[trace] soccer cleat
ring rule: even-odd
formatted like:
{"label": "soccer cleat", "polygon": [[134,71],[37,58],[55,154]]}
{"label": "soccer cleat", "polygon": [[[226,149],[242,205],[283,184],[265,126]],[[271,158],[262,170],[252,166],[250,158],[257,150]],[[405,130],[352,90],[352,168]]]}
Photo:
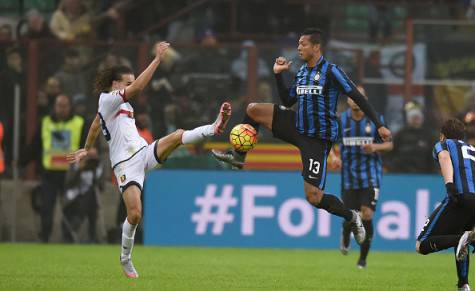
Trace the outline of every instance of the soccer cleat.
{"label": "soccer cleat", "polygon": [[222,151],[215,150],[211,150],[212,155],[218,160],[226,163],[231,165],[235,169],[242,169],[244,165],[244,158],[242,155],[242,157],[237,153],[231,150],[226,152]]}
{"label": "soccer cleat", "polygon": [[473,230],[471,231],[465,231],[463,235],[461,237],[457,246],[456,257],[457,261],[461,261],[462,260],[467,256],[469,251],[469,247],[468,247],[471,242],[475,240],[475,231]]}
{"label": "soccer cleat", "polygon": [[358,212],[352,210],[353,214],[353,219],[351,223],[352,223],[351,230],[358,244],[361,245],[364,241],[366,236],[366,232],[364,227],[360,216]]}
{"label": "soccer cleat", "polygon": [[139,275],[134,266],[132,262],[131,258],[127,258],[123,259],[121,257],[120,261],[123,271],[124,275],[128,278],[135,279],[139,277]]}
{"label": "soccer cleat", "polygon": [[231,104],[227,102],[224,102],[221,106],[220,111],[216,120],[213,124],[214,128],[214,131],[215,135],[219,135],[219,134],[223,133],[224,130],[231,116],[232,108],[231,109]]}
{"label": "soccer cleat", "polygon": [[458,291],[471,291],[471,289],[469,285],[470,284],[464,284],[463,286],[458,288]]}
{"label": "soccer cleat", "polygon": [[346,226],[346,225],[351,223],[347,222],[344,222],[344,226],[342,227],[342,231],[340,243],[340,250],[343,255],[347,255],[349,253],[350,245],[350,235],[349,226]]}
{"label": "soccer cleat", "polygon": [[366,261],[363,260],[359,260],[357,264],[357,268],[359,269],[363,269],[366,268]]}

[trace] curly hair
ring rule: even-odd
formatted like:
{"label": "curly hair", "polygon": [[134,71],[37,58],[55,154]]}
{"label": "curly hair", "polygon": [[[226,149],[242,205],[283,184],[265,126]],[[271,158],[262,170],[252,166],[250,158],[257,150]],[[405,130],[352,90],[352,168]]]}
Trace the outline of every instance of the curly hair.
{"label": "curly hair", "polygon": [[112,85],[113,81],[119,81],[122,79],[122,75],[127,74],[134,74],[131,68],[121,65],[117,65],[119,66],[115,66],[101,70],[96,76],[94,83],[94,93],[98,94],[109,91]]}
{"label": "curly hair", "polygon": [[442,126],[441,131],[442,134],[448,139],[452,139],[463,140],[465,137],[465,125],[463,122],[456,118],[453,118],[446,120]]}

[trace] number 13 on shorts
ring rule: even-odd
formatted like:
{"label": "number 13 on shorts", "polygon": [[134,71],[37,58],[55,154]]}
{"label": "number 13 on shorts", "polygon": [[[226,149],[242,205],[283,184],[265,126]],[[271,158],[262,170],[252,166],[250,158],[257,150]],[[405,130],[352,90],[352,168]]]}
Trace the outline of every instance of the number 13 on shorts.
{"label": "number 13 on shorts", "polygon": [[315,174],[319,174],[320,170],[320,162],[317,161],[312,158],[309,158],[309,171]]}

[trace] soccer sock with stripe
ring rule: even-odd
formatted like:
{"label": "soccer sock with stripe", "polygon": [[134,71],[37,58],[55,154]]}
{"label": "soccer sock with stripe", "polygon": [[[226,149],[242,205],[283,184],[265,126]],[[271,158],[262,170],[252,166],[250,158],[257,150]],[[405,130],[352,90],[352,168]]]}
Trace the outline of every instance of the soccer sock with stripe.
{"label": "soccer sock with stripe", "polygon": [[[255,122],[246,112],[243,120],[242,123],[243,124],[249,124],[254,127],[257,133],[259,132],[260,123]],[[247,152],[241,152],[234,150],[235,153],[244,161],[247,154]]]}
{"label": "soccer sock with stripe", "polygon": [[361,246],[360,247],[360,256],[359,260],[362,261],[366,261],[367,256],[371,245],[371,243],[373,236],[373,224],[372,220],[363,220],[362,222],[366,231],[366,236],[365,240]]}
{"label": "soccer sock with stripe", "polygon": [[[468,284],[469,264],[469,255],[467,255],[464,260],[460,261],[457,261],[455,255],[455,260],[456,264],[458,279],[458,287],[461,288],[464,284]],[[454,248],[454,252],[456,255],[456,248]]]}
{"label": "soccer sock with stripe", "polygon": [[134,238],[137,226],[138,225],[133,225],[129,223],[127,218],[126,218],[123,224],[122,231],[122,242],[121,259],[130,258],[134,243]]}
{"label": "soccer sock with stripe", "polygon": [[351,221],[353,218],[353,212],[344,206],[344,205],[341,200],[336,197],[336,196],[329,194],[324,194],[319,204],[314,206],[318,208],[324,209],[330,213],[343,218],[347,221]]}
{"label": "soccer sock with stripe", "polygon": [[460,235],[440,235],[436,236],[432,236],[420,242],[419,251],[422,254],[427,254],[440,251],[451,247],[456,247],[458,244],[460,237]]}

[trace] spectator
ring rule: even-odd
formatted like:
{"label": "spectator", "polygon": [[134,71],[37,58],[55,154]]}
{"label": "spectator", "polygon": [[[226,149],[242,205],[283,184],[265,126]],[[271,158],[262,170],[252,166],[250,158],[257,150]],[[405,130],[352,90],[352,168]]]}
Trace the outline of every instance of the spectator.
{"label": "spectator", "polygon": [[430,130],[424,127],[423,128],[424,118],[422,110],[416,103],[411,102],[405,105],[407,125],[400,130],[396,135],[394,139],[394,149],[391,156],[390,170],[394,172],[409,173],[427,173],[433,171],[434,165],[432,155],[432,150],[435,139]]}
{"label": "spectator", "polygon": [[475,109],[472,110],[467,112],[464,117],[463,119],[466,124],[467,128],[467,140],[470,145],[475,146]]}
{"label": "spectator", "polygon": [[63,209],[64,218],[62,222],[62,226],[65,242],[79,242],[78,231],[86,218],[88,221],[88,226],[89,242],[93,243],[97,243],[97,234],[96,229],[99,204],[98,203],[98,191],[102,188],[101,179],[103,170],[100,161],[97,149],[92,148],[87,157],[79,163],[72,165],[66,175],[66,186],[65,205]]}
{"label": "spectator", "polygon": [[42,198],[40,214],[41,218],[41,225],[40,238],[42,242],[48,242],[50,238],[53,223],[54,211],[57,195],[64,195],[64,185],[66,172],[70,168],[66,159],[66,155],[78,149],[84,143],[86,135],[83,118],[72,114],[71,102],[70,98],[65,95],[60,95],[56,97],[52,114],[43,117],[33,140],[27,147],[21,156],[20,165],[25,166],[31,161],[36,159],[40,166],[41,180],[41,192]]}
{"label": "spectator", "polygon": [[27,31],[24,37],[31,39],[51,39],[55,38],[51,31],[49,27],[46,23],[44,17],[35,9],[33,9],[28,11],[26,15],[27,17],[27,22],[28,26]]}
{"label": "spectator", "polygon": [[91,38],[93,35],[93,31],[91,27],[91,19],[84,3],[80,0],[62,0],[58,6],[57,10],[53,14],[50,23],[50,28],[53,34],[58,38],[65,41],[77,40],[78,39]]}
{"label": "spectator", "polygon": [[66,53],[64,60],[64,63],[60,70],[53,75],[60,82],[63,93],[75,100],[75,101],[79,99],[86,93],[87,89],[87,85],[84,74],[81,70],[81,61],[79,53],[73,49],[69,49]]}
{"label": "spectator", "polygon": [[116,65],[123,65],[131,68],[132,67],[131,63],[127,58],[123,57],[118,53],[113,51],[109,51],[105,56],[101,62],[98,67],[98,71],[101,71],[107,68],[109,68]]}
{"label": "spectator", "polygon": [[140,136],[145,139],[148,144],[149,144],[153,143],[154,139],[150,129],[150,116],[144,111],[137,111],[136,114],[135,118],[136,122],[136,126],[138,130]]}
{"label": "spectator", "polygon": [[49,77],[46,82],[43,89],[38,94],[38,113],[40,117],[49,114],[50,109],[53,108],[56,97],[61,94],[62,90],[61,89],[61,85],[58,79],[54,77]]}
{"label": "spectator", "polygon": [[370,40],[375,41],[379,40],[379,34],[381,30],[382,36],[382,40],[384,41],[388,39],[391,35],[392,31],[392,24],[391,9],[387,5],[389,4],[380,3],[376,4],[370,4],[369,7],[368,23],[369,29],[369,36]]}
{"label": "spectator", "polygon": [[[24,129],[25,119],[25,110],[26,106],[24,106],[26,99],[25,75],[23,65],[23,59],[18,48],[12,47],[7,49],[6,54],[6,67],[0,73],[0,95],[2,99],[2,104],[0,107],[0,115],[3,119],[5,128],[5,158],[8,165],[10,163],[12,156],[12,150],[14,110],[14,105],[15,87],[18,83],[20,90],[20,105],[23,104],[20,109],[20,127]],[[24,133],[20,138],[20,142],[24,142]]]}
{"label": "spectator", "polygon": [[0,43],[5,42],[12,42],[13,40],[13,35],[12,28],[10,24],[2,24],[0,27]]}
{"label": "spectator", "polygon": [[0,178],[5,171],[5,166],[4,151],[3,147],[4,131],[3,123],[0,120]]}

